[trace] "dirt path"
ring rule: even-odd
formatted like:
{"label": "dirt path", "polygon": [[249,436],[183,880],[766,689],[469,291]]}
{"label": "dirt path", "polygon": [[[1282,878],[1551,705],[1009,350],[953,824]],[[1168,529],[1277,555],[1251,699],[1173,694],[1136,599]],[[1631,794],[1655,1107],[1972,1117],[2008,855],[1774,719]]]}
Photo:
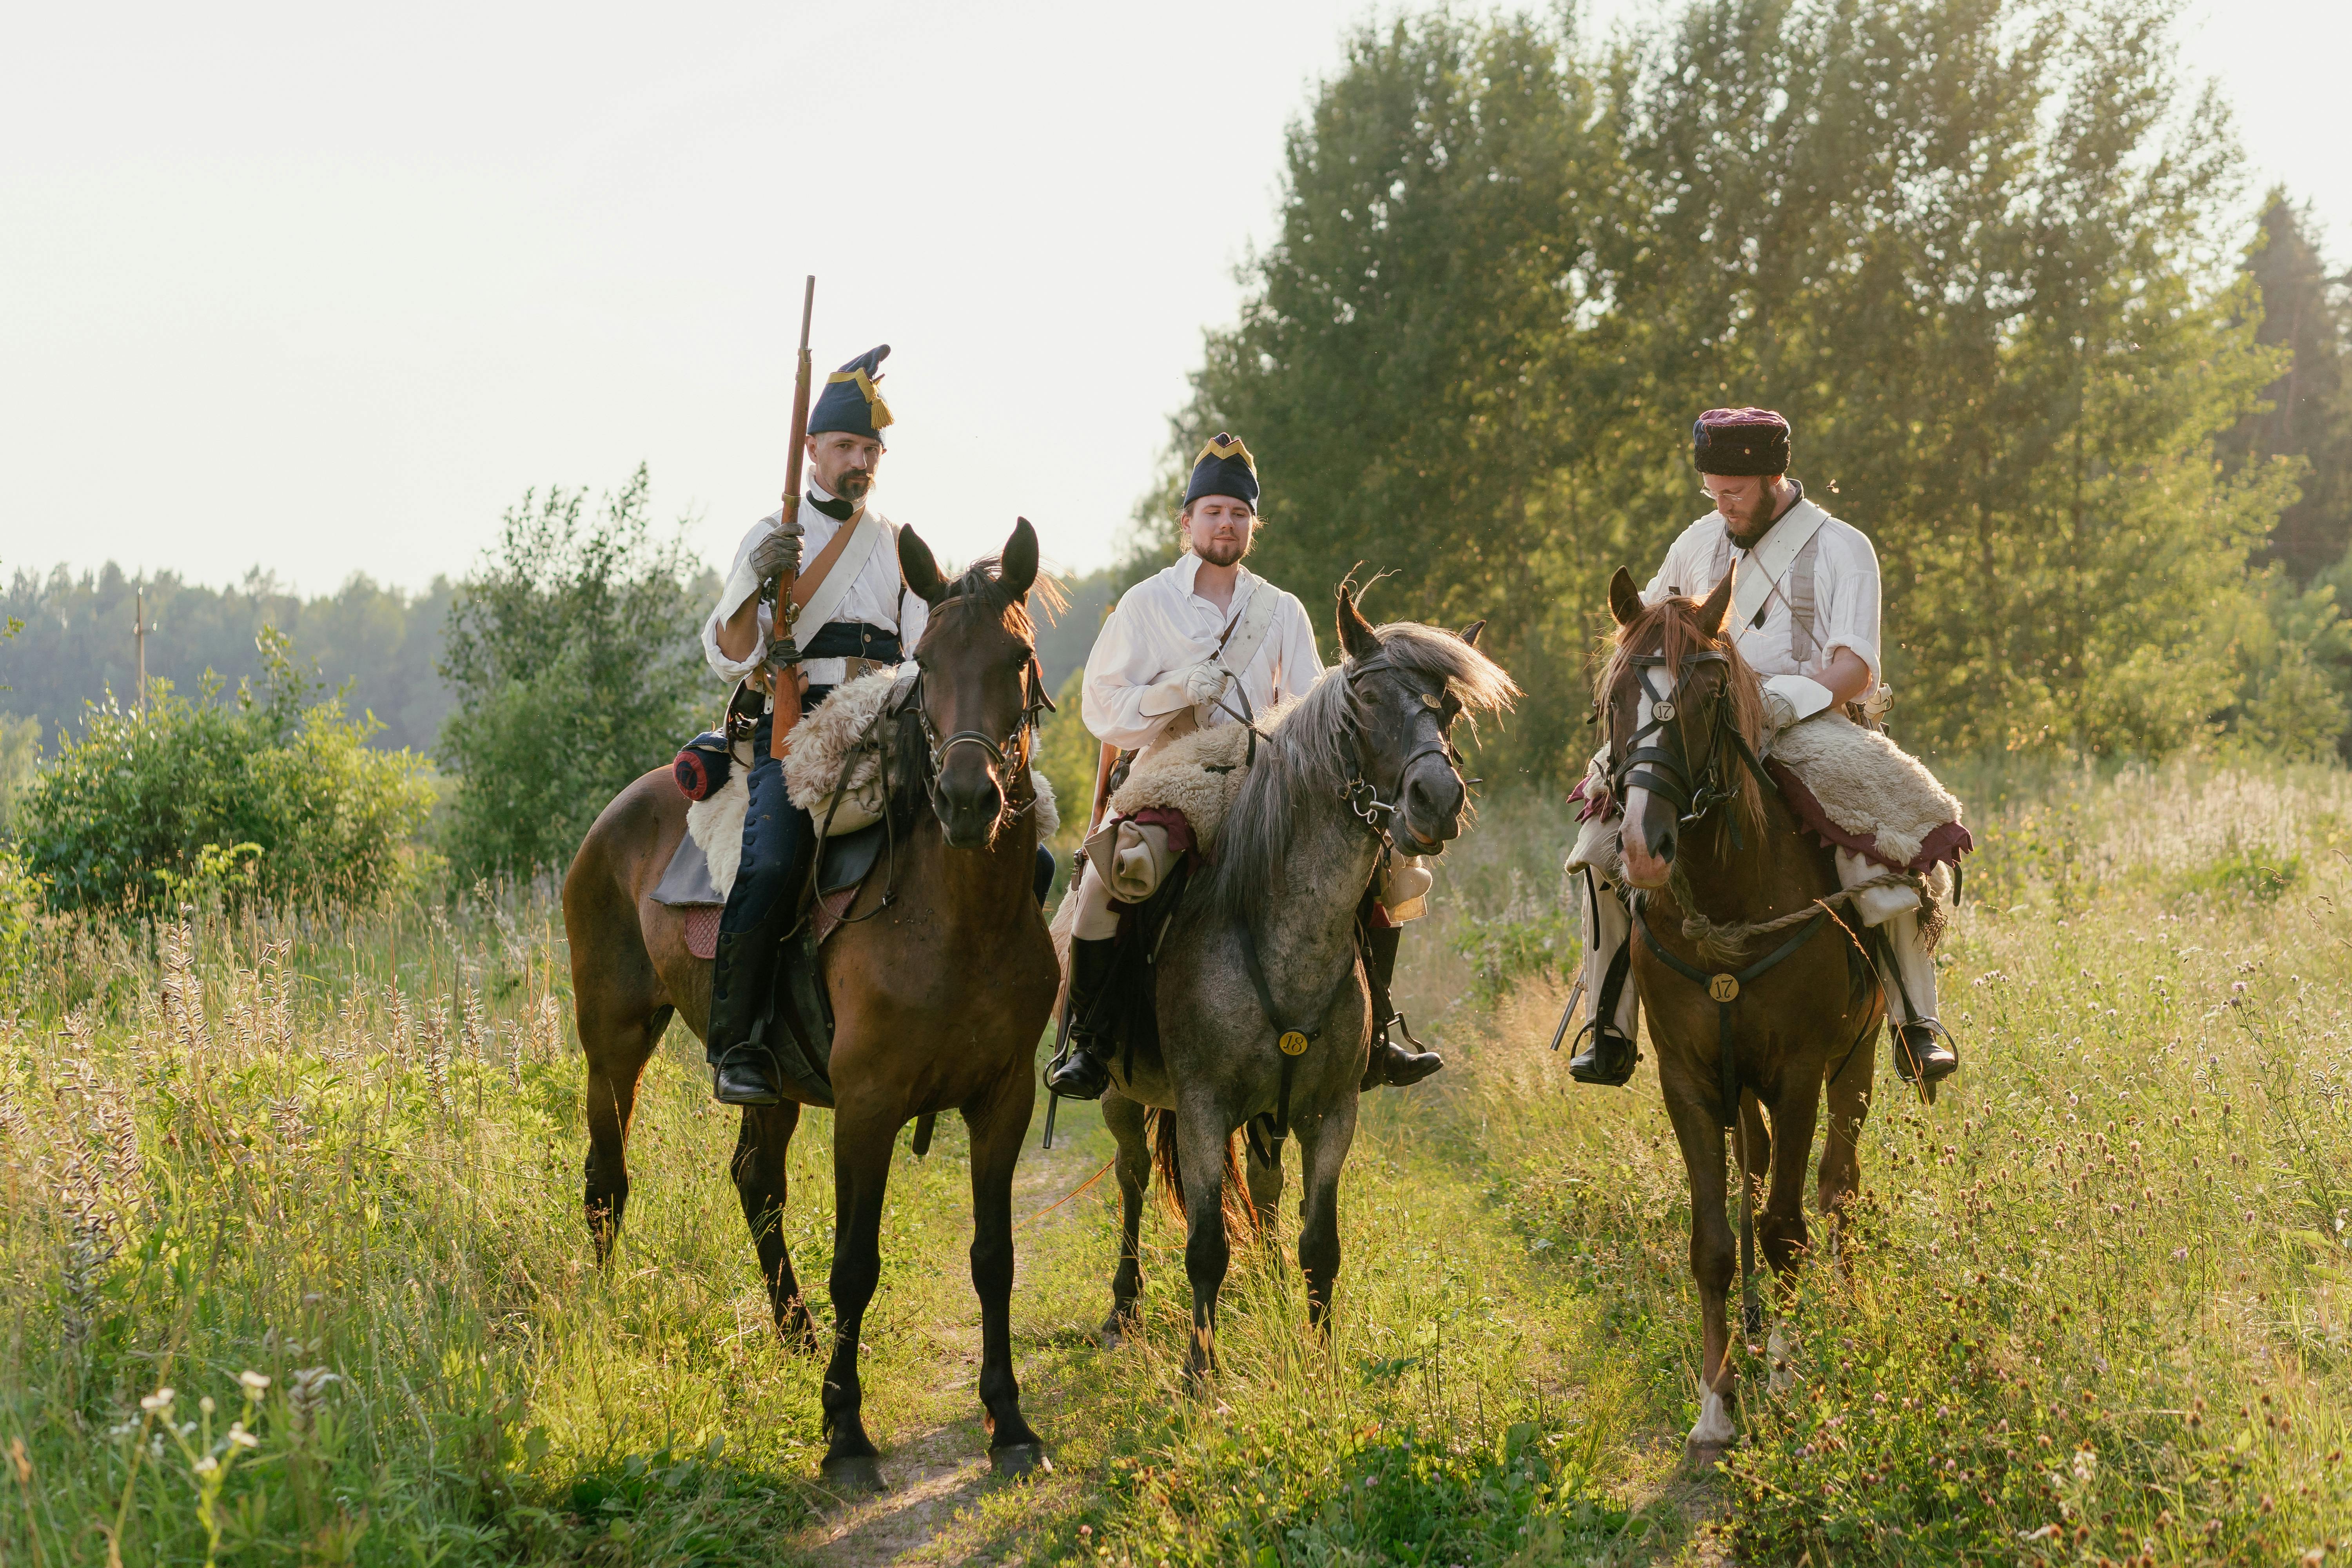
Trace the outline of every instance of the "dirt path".
{"label": "dirt path", "polygon": [[[970,1374],[936,1392],[934,1421],[908,1437],[885,1442],[881,1463],[890,1489],[878,1496],[845,1500],[824,1513],[793,1543],[814,1561],[839,1568],[881,1568],[887,1564],[961,1562],[966,1554],[951,1539],[961,1514],[995,1482],[986,1454],[987,1435],[977,1415],[940,1421],[949,1412],[971,1410],[978,1368],[979,1336],[976,1314],[965,1313],[950,1337]],[[1026,1150],[1013,1185],[1017,1246],[1066,1222],[1069,1205],[1045,1212],[1095,1173],[1108,1152],[1083,1135],[1087,1121],[1065,1111],[1055,1150]],[[1032,1372],[1024,1356],[1015,1366],[1025,1381]],[[1079,1137],[1070,1131],[1072,1121],[1079,1121]],[[1015,1291],[1024,1265],[1017,1258]]]}

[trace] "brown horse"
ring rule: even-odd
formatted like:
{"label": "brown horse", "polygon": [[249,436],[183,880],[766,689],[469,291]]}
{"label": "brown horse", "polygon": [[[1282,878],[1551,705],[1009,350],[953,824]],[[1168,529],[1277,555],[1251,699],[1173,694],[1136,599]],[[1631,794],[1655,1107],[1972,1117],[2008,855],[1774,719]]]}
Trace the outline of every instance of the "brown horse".
{"label": "brown horse", "polygon": [[[1026,606],[1039,568],[1036,536],[1022,520],[997,563],[982,562],[950,583],[910,529],[898,535],[903,574],[933,612],[913,658],[921,669],[892,764],[892,779],[922,805],[885,875],[871,876],[823,951],[823,977],[837,1021],[829,1068],[835,1100],[835,1251],[829,1282],[835,1320],[822,1401],[829,1443],[823,1470],[837,1485],[867,1489],[883,1485],[875,1449],[861,1421],[857,1355],[862,1319],[879,1278],[878,1228],[896,1136],[908,1120],[956,1109],[969,1126],[975,1229],[970,1265],[982,1315],[982,1395],[999,1471],[1024,1472],[1041,1461],[1042,1444],[1021,1415],[1009,1342],[1009,1300],[1014,1268],[1010,1186],[1034,1098],[1034,1056],[1058,985],[1058,967],[1032,885],[1036,831],[1027,767],[1034,746],[1034,635]],[[713,966],[687,951],[683,917],[650,897],[686,830],[686,802],[666,770],[646,773],[616,797],[589,831],[564,882],[564,907],[589,1102],[584,1210],[601,1259],[610,1248],[626,1202],[625,1139],[640,1075],[675,1012],[700,1037],[707,1029]],[[781,1331],[813,1351],[819,1344],[785,1246],[786,1151],[803,1104],[745,1109],[731,1169]]]}
{"label": "brown horse", "polygon": [[[1752,1268],[1753,1237],[1743,1233],[1738,1258],[1727,1211],[1725,1131],[1736,1117],[1744,1211],[1769,1175],[1763,1215],[1756,1228],[1776,1278],[1785,1282],[1808,1247],[1801,1194],[1824,1086],[1831,1121],[1818,1175],[1818,1205],[1834,1228],[1859,1183],[1857,1142],[1866,1115],[1875,1058],[1866,1043],[1883,1017],[1883,995],[1843,925],[1826,907],[1841,891],[1831,851],[1801,828],[1756,761],[1765,721],[1759,681],[1722,630],[1734,579],[1727,574],[1704,603],[1674,596],[1648,607],[1622,567],[1612,581],[1609,601],[1620,631],[1596,690],[1609,723],[1611,773],[1622,810],[1626,878],[1633,886],[1633,977],[1649,1021],[1664,1101],[1685,1161],[1693,1199],[1691,1268],[1701,1296],[1705,1340],[1702,1410],[1687,1446],[1706,1459],[1737,1438],[1727,1406],[1736,1384],[1726,1306],[1735,1270]],[[1750,1307],[1748,1333],[1761,1330]]]}

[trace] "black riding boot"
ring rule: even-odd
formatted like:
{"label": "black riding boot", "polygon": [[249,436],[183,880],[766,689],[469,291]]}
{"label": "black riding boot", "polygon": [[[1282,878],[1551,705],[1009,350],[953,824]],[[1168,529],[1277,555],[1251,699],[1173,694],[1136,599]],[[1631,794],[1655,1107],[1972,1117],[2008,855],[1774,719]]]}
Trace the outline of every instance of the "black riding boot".
{"label": "black riding boot", "polygon": [[740,1106],[772,1106],[782,1100],[778,1067],[764,1041],[753,1037],[772,988],[780,948],[776,933],[761,927],[739,932],[722,932],[718,940],[708,1041],[714,1075],[714,1095],[719,1103]]}
{"label": "black riding boot", "polygon": [[1899,1076],[1906,1082],[1936,1083],[1956,1072],[1959,1066],[1958,1056],[1939,1021],[1929,1019],[1901,1025],[1895,1031],[1895,1064]]}
{"label": "black riding boot", "polygon": [[1593,999],[1591,1019],[1585,1027],[1592,1036],[1590,1043],[1570,1058],[1569,1069],[1574,1081],[1608,1087],[1622,1087],[1631,1079],[1641,1056],[1634,1041],[1617,1030],[1614,1020],[1630,972],[1630,942],[1619,949],[1607,966],[1600,995]]}
{"label": "black riding boot", "polygon": [[1410,1049],[1388,1037],[1392,1025],[1412,1047],[1419,1047],[1402,1016],[1394,1009],[1390,999],[1390,989],[1403,929],[1395,925],[1374,927],[1367,925],[1364,934],[1367,972],[1375,1008],[1375,1031],[1366,1071],[1360,1086],[1360,1092],[1382,1084],[1402,1088],[1418,1082],[1444,1068],[1444,1058],[1435,1051]]}
{"label": "black riding boot", "polygon": [[1108,1060],[1116,1032],[1097,1018],[1101,993],[1115,963],[1116,937],[1097,939],[1073,939],[1071,945],[1071,978],[1064,1014],[1068,1022],[1068,1048],[1064,1058],[1048,1071],[1045,1084],[1055,1094],[1076,1100],[1097,1100],[1108,1086],[1110,1078]]}
{"label": "black riding boot", "polygon": [[706,1037],[706,1058],[713,1069],[714,1096],[722,1104],[751,1106],[776,1105],[783,1097],[782,1070],[760,1028],[771,999],[784,935],[790,928],[815,842],[814,824],[789,799],[780,763],[769,756],[769,718],[763,716],[751,738],[757,763],[749,775],[744,835],[737,878],[722,919],[715,956],[711,1009]]}

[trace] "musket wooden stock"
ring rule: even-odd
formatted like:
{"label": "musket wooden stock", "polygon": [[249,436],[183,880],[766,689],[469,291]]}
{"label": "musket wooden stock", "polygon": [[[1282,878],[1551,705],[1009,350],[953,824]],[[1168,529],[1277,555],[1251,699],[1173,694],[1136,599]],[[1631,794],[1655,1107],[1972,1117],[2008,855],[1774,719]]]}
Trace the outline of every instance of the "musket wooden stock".
{"label": "musket wooden stock", "polygon": [[[785,754],[790,735],[802,714],[795,671],[800,658],[790,619],[796,573],[787,573],[778,580],[773,605],[768,665],[772,704],[771,755],[781,760]],[[806,443],[812,378],[810,339],[814,279],[811,274],[806,279],[797,362],[782,519],[787,527],[797,522],[801,512],[803,450]]]}

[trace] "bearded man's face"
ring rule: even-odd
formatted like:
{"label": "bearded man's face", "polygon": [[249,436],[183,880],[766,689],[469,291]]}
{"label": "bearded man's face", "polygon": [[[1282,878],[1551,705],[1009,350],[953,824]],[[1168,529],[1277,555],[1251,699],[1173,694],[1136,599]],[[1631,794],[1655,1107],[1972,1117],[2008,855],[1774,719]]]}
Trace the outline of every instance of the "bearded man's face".
{"label": "bearded man's face", "polygon": [[852,502],[861,501],[871,489],[885,447],[879,440],[845,431],[831,431],[808,437],[807,454],[818,484],[833,496]]}
{"label": "bearded man's face", "polygon": [[1766,519],[1775,487],[1773,479],[1768,477],[1703,475],[1704,489],[1734,533],[1749,534]]}
{"label": "bearded man's face", "polygon": [[1256,518],[1253,507],[1237,498],[1207,495],[1193,502],[1184,513],[1184,529],[1192,552],[1206,564],[1222,568],[1234,565],[1245,557],[1251,547]]}

